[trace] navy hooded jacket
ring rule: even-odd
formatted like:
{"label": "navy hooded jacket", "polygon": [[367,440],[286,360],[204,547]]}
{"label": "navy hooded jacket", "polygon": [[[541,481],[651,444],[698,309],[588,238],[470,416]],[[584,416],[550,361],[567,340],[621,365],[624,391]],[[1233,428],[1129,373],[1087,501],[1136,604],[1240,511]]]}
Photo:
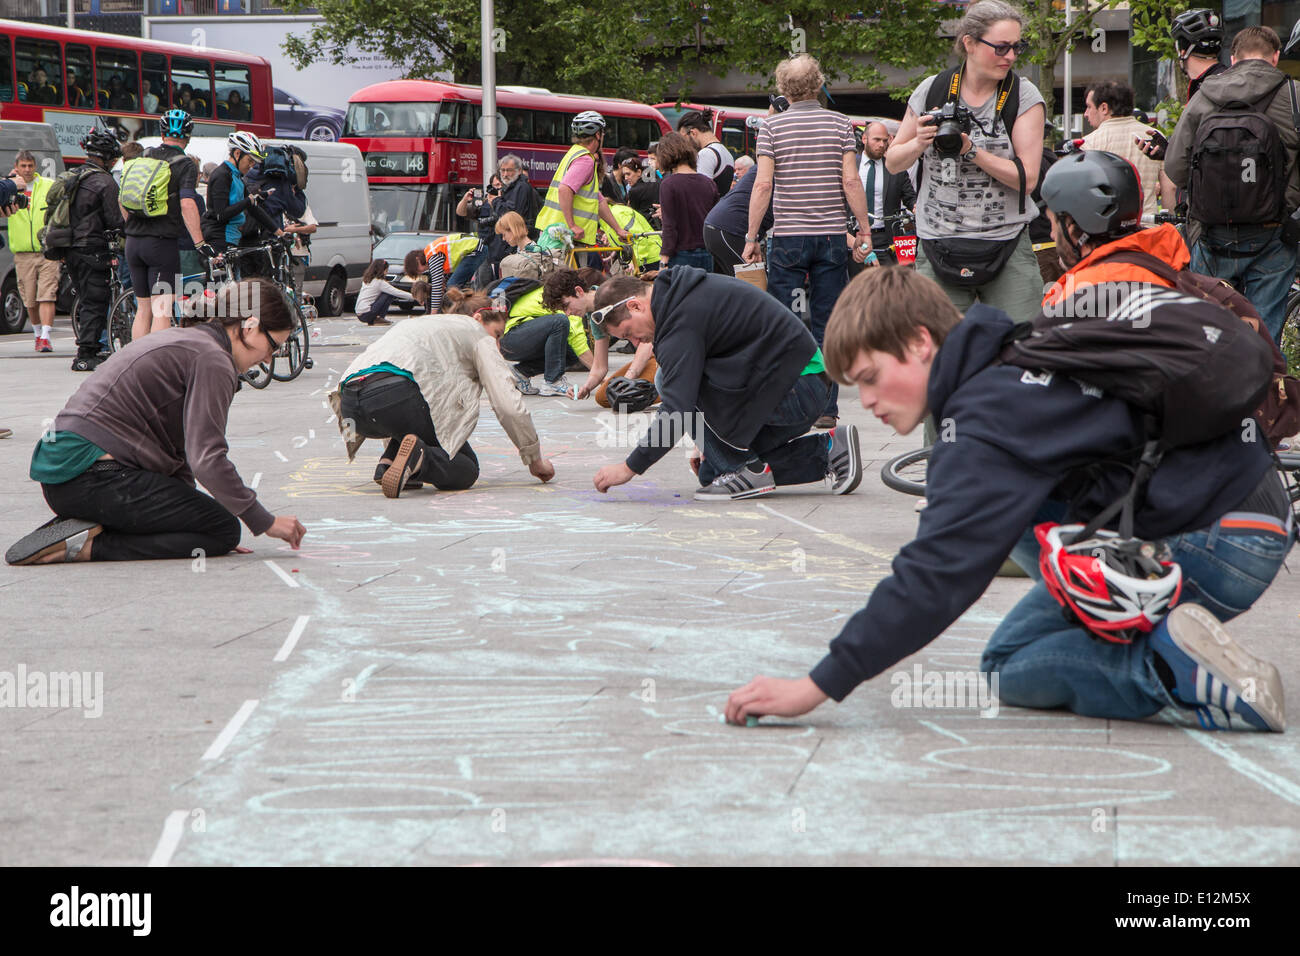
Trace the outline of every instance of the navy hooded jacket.
{"label": "navy hooded jacket", "polygon": [[[917,536],[894,557],[891,576],[877,585],[865,607],[850,618],[810,676],[821,690],[836,700],[931,642],[978,600],[1045,501],[1055,499],[1071,503],[1065,522],[1088,521],[1129,489],[1132,465],[1143,445],[1142,414],[1128,404],[1070,378],[993,364],[1013,323],[1003,312],[977,303],[951,331],[934,357],[928,384],[928,407],[947,441],[936,442],[927,469],[927,508],[922,512]],[[1210,442],[1169,451],[1147,485],[1145,499],[1135,513],[1135,535],[1149,540],[1205,528],[1242,503],[1259,484],[1272,463],[1263,436],[1233,431]]]}

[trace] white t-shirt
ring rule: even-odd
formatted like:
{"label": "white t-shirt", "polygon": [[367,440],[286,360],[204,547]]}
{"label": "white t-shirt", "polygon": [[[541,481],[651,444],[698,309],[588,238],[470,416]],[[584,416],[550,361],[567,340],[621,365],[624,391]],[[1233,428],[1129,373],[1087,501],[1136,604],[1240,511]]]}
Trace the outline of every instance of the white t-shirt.
{"label": "white t-shirt", "polygon": [[884,192],[886,178],[889,174],[884,164],[884,159],[872,160],[868,153],[863,151],[860,161],[859,174],[865,189],[869,167],[874,163],[876,167],[874,190],[875,194],[872,200],[871,211],[871,229],[883,228],[882,218],[884,214]]}
{"label": "white t-shirt", "polygon": [[[993,240],[1011,239],[1038,215],[1037,206],[1029,196],[1036,183],[1026,183],[1025,212],[1020,214],[1018,190],[1004,185],[975,164],[958,158],[944,163],[932,144],[921,157],[924,167],[916,202],[916,233],[921,239],[940,239],[954,237]],[[973,124],[969,135],[974,145],[1000,157],[1013,159],[1010,134],[999,118],[996,129],[993,124],[997,96],[996,92],[978,107],[962,101],[972,112],[979,125]],[[1041,94],[1033,83],[1021,76],[1019,83],[1019,115],[1044,102]],[[908,107],[918,116],[925,112],[926,99],[934,76],[922,80],[908,101]],[[915,165],[911,175],[916,178]]]}
{"label": "white t-shirt", "polygon": [[712,179],[716,177],[723,168],[734,168],[734,158],[722,143],[715,143],[704,147],[697,155],[697,172]]}

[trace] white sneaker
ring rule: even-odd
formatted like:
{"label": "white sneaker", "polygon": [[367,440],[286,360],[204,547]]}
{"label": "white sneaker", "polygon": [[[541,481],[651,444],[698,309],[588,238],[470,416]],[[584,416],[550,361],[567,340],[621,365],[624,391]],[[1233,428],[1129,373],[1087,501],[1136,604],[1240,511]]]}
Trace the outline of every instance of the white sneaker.
{"label": "white sneaker", "polygon": [[914,507],[914,511],[918,513],[926,509],[928,503],[926,497],[919,497]]}
{"label": "white sneaker", "polygon": [[573,385],[563,376],[553,382],[549,381],[544,381],[543,385],[538,389],[538,394],[542,396],[559,396],[570,398],[574,393]]}
{"label": "white sneaker", "polygon": [[537,395],[539,392],[538,388],[533,384],[531,378],[523,374],[519,369],[517,365],[511,365],[510,368],[514,379],[515,385],[520,392],[525,395]]}

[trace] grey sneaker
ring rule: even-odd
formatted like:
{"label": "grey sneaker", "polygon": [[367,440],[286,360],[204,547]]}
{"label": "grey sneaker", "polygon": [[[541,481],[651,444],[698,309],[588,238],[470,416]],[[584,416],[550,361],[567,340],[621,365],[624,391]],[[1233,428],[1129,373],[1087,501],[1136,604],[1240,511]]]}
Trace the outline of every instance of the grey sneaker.
{"label": "grey sneaker", "polygon": [[523,394],[528,395],[539,395],[539,389],[532,382],[531,378],[523,374],[519,369],[517,365],[511,365],[510,368],[515,381],[516,388]]}
{"label": "grey sneaker", "polygon": [[542,396],[559,396],[569,398],[574,394],[574,388],[563,375],[554,382],[549,381],[545,381],[538,391],[538,394]]}
{"label": "grey sneaker", "polygon": [[775,489],[774,477],[769,465],[763,462],[761,471],[753,471],[748,465],[736,471],[719,475],[712,483],[697,490],[694,496],[696,500],[736,500],[754,497],[769,493]]}
{"label": "grey sneaker", "polygon": [[860,483],[862,475],[862,465],[858,430],[855,425],[837,426],[829,432],[830,442],[828,453],[829,472],[826,478],[833,494],[841,495],[853,492]]}

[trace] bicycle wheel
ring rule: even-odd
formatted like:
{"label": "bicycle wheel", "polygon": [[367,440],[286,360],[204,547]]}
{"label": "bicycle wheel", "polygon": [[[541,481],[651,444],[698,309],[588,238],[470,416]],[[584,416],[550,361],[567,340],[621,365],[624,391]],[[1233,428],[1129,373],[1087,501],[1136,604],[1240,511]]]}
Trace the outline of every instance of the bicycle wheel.
{"label": "bicycle wheel", "polygon": [[[310,333],[306,317],[297,304],[296,299],[291,299],[296,318],[293,329],[284,346],[271,358],[270,375],[278,381],[286,382],[294,380],[308,365],[308,357]],[[278,371],[286,367],[287,371]]]}
{"label": "bicycle wheel", "polygon": [[885,485],[893,490],[912,495],[926,496],[926,475],[931,449],[930,445],[906,453],[890,460],[881,468],[881,478]]}
{"label": "bicycle wheel", "polygon": [[114,302],[110,313],[108,335],[110,352],[117,352],[130,343],[137,304],[134,291],[128,290],[120,294]]}

